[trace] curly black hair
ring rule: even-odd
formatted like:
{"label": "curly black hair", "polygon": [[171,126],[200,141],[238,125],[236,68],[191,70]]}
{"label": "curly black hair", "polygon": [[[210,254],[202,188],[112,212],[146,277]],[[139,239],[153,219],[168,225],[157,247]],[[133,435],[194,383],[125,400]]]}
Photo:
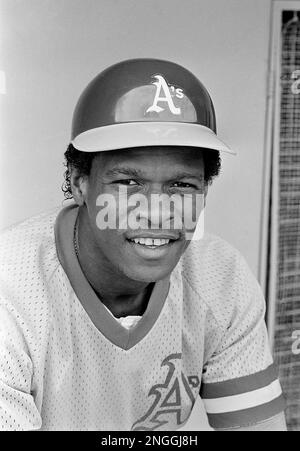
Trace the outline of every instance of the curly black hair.
{"label": "curly black hair", "polygon": [[[62,189],[65,199],[71,199],[73,198],[70,181],[71,169],[74,168],[78,169],[82,175],[89,175],[93,160],[98,153],[96,152],[84,152],[77,150],[71,143],[64,154],[65,158],[64,166],[66,167],[66,171],[64,173],[64,181],[62,185]],[[220,174],[221,164],[220,152],[216,150],[206,149],[202,149],[204,161],[205,181],[206,184],[211,184],[214,178]]]}

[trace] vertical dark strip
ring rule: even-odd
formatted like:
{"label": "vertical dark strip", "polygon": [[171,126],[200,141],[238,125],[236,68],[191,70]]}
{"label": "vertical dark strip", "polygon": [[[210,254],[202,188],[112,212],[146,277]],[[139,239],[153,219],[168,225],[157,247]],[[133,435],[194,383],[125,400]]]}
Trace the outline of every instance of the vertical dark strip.
{"label": "vertical dark strip", "polygon": [[276,302],[274,353],[284,393],[287,399],[287,408],[286,413],[289,430],[300,431],[300,356],[292,352],[293,333],[300,330],[300,95],[292,91],[292,86],[295,81],[291,76],[296,70],[300,70],[300,20],[296,12],[289,11],[289,14],[283,13],[282,18],[281,78],[280,127],[279,184],[278,248]]}

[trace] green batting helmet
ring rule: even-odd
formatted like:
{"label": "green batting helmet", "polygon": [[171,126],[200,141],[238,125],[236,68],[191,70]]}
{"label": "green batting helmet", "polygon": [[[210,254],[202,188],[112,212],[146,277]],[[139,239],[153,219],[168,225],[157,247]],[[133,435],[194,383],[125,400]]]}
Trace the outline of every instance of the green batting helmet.
{"label": "green batting helmet", "polygon": [[71,143],[79,151],[94,152],[145,146],[188,146],[212,149],[229,153],[235,153],[216,135],[216,122],[214,109],[212,101],[205,87],[190,71],[175,63],[163,60],[153,59],[133,59],[118,63],[108,68],[95,77],[85,89],[79,99],[73,115]]}

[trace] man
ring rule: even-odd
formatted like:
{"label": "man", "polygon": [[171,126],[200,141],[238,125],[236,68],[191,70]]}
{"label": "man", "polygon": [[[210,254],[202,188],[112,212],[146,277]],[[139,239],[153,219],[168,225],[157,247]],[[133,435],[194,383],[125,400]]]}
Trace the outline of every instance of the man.
{"label": "man", "polygon": [[233,153],[217,136],[213,104],[205,88],[189,71],[174,63],[151,59],[137,59],[116,64],[98,75],[82,93],[74,113],[71,142],[66,153],[67,168],[64,189],[67,198],[73,198],[74,202],[60,211],[55,210],[30,219],[4,233],[1,238],[0,367],[0,427],[6,430],[177,430],[185,424],[200,393],[212,428],[224,430],[285,430],[283,397],[269,349],[264,317],[265,305],[261,291],[242,256],[222,239],[203,231],[203,209],[209,185],[220,169],[219,151]]}

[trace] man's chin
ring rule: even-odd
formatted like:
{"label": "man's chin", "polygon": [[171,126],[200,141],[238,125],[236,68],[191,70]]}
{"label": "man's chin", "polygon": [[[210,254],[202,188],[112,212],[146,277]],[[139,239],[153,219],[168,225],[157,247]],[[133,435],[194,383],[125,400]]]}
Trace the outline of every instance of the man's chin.
{"label": "man's chin", "polygon": [[145,282],[153,282],[161,280],[170,275],[186,248],[186,242],[182,240],[172,240],[166,244],[158,246],[149,246],[142,244],[138,244],[127,240],[126,243],[123,262],[123,269],[127,276],[134,280]]}
{"label": "man's chin", "polygon": [[126,276],[133,280],[141,282],[151,283],[156,282],[165,278],[169,276],[172,272],[174,268],[174,265],[166,267],[156,267],[151,268],[148,267],[130,268],[130,271],[126,270]]}

